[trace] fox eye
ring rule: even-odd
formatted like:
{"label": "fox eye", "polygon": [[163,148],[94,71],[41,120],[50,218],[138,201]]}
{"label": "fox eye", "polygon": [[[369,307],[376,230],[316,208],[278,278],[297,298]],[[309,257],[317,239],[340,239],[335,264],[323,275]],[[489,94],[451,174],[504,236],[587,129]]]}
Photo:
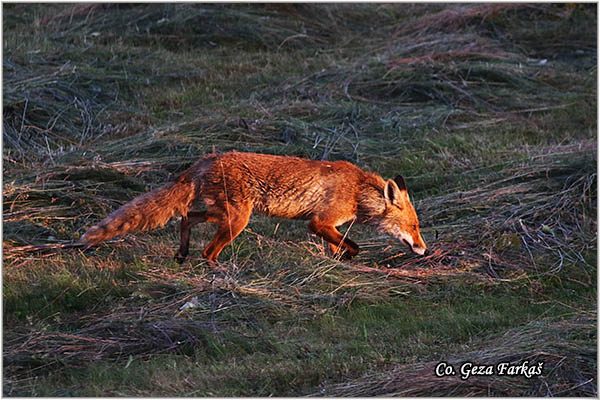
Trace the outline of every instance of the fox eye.
{"label": "fox eye", "polygon": [[414,225],[412,226],[413,230],[416,230],[418,228],[416,227],[418,226]]}

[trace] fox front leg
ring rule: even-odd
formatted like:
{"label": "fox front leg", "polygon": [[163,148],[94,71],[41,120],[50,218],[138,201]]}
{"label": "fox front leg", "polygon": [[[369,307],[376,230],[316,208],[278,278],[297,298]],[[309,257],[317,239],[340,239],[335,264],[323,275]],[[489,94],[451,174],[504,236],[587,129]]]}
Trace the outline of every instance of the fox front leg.
{"label": "fox front leg", "polygon": [[345,259],[349,259],[359,253],[359,246],[354,242],[340,233],[335,226],[322,221],[317,218],[312,218],[309,224],[309,229],[316,234],[326,240],[329,244],[330,248],[335,254],[340,252],[346,250],[341,256]]}

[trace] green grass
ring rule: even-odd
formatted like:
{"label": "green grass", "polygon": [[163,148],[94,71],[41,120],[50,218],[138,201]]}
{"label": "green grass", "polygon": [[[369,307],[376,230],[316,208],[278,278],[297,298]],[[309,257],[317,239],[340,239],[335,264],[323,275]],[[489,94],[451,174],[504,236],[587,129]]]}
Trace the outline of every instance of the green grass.
{"label": "green grass", "polygon": [[[596,365],[597,249],[597,97],[596,6],[585,4],[459,4],[316,4],[98,4],[6,5],[4,9],[3,250],[3,395],[8,396],[206,396],[385,395],[442,396],[530,395],[597,396]],[[172,258],[179,238],[176,220],[162,230],[128,235],[84,252],[64,246],[123,203],[179,173],[214,146],[217,151],[235,150],[349,161],[388,178],[403,173],[433,256],[423,259],[404,253],[407,249],[367,227],[353,224],[347,232],[363,249],[350,263],[333,258],[301,222],[254,216],[246,230],[220,255],[222,270],[213,270],[200,254],[214,233],[214,227],[199,225],[193,231],[189,261],[179,266]],[[435,377],[427,368],[440,361],[520,362],[525,359],[544,361],[546,375],[528,380],[497,376],[485,380],[471,379],[458,385]]]}
{"label": "green grass", "polygon": [[[360,304],[340,309],[331,309],[319,316],[303,318],[289,311],[275,321],[244,315],[245,326],[233,326],[231,330],[214,333],[208,328],[201,338],[202,346],[179,350],[179,355],[133,357],[133,362],[123,354],[111,364],[114,368],[94,363],[76,371],[62,368],[44,377],[38,387],[39,395],[67,395],[63,390],[66,379],[75,390],[69,393],[85,396],[108,395],[140,395],[151,392],[157,395],[194,393],[198,396],[300,395],[309,393],[322,381],[338,380],[342,377],[374,370],[381,366],[433,360],[464,351],[462,343],[469,343],[467,348],[485,345],[486,338],[532,320],[544,321],[567,318],[578,313],[575,307],[593,307],[592,294],[596,290],[578,294],[588,299],[583,302],[569,294],[575,286],[561,285],[556,288],[551,280],[533,295],[528,284],[498,284],[493,288],[458,283],[435,285],[427,297],[399,296],[388,299],[385,304]],[[545,300],[550,293],[553,303],[549,306]],[[159,390],[154,386],[163,381]],[[139,324],[138,329],[149,329]]]}

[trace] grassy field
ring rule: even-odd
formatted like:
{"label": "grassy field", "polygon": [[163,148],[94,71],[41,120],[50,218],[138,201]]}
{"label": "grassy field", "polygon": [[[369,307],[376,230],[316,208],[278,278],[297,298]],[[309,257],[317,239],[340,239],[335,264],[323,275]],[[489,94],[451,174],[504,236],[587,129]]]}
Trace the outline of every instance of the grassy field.
{"label": "grassy field", "polygon": [[[3,4],[3,395],[8,396],[539,396],[597,396],[597,4],[589,4],[205,4],[74,4]],[[423,235],[432,253],[424,258],[409,255],[406,248],[367,227],[354,225],[347,229],[363,251],[347,263],[326,252],[323,241],[307,231],[305,222],[254,216],[246,230],[220,256],[222,270],[213,270],[200,255],[215,227],[199,225],[193,232],[189,260],[180,266],[172,260],[179,241],[176,218],[162,230],[126,235],[88,250],[70,246],[85,230],[132,197],[159,186],[213,148],[349,161],[388,178],[403,173],[420,219]],[[478,365],[544,363],[537,376],[435,376],[435,366],[442,361],[458,369],[468,361]]]}

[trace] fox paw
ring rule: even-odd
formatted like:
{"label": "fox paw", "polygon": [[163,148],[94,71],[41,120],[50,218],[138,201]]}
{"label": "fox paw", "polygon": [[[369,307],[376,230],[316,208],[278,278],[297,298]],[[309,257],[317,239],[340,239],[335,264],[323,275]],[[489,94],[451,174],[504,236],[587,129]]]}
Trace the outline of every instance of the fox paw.
{"label": "fox paw", "polygon": [[180,264],[182,264],[185,260],[187,258],[187,254],[184,255],[179,252],[179,251],[175,254],[174,259],[174,260],[178,262]]}
{"label": "fox paw", "polygon": [[338,251],[332,252],[332,256],[341,260],[345,260],[345,261],[349,260],[353,258],[353,254],[349,251],[345,249],[341,251],[342,252]]}

